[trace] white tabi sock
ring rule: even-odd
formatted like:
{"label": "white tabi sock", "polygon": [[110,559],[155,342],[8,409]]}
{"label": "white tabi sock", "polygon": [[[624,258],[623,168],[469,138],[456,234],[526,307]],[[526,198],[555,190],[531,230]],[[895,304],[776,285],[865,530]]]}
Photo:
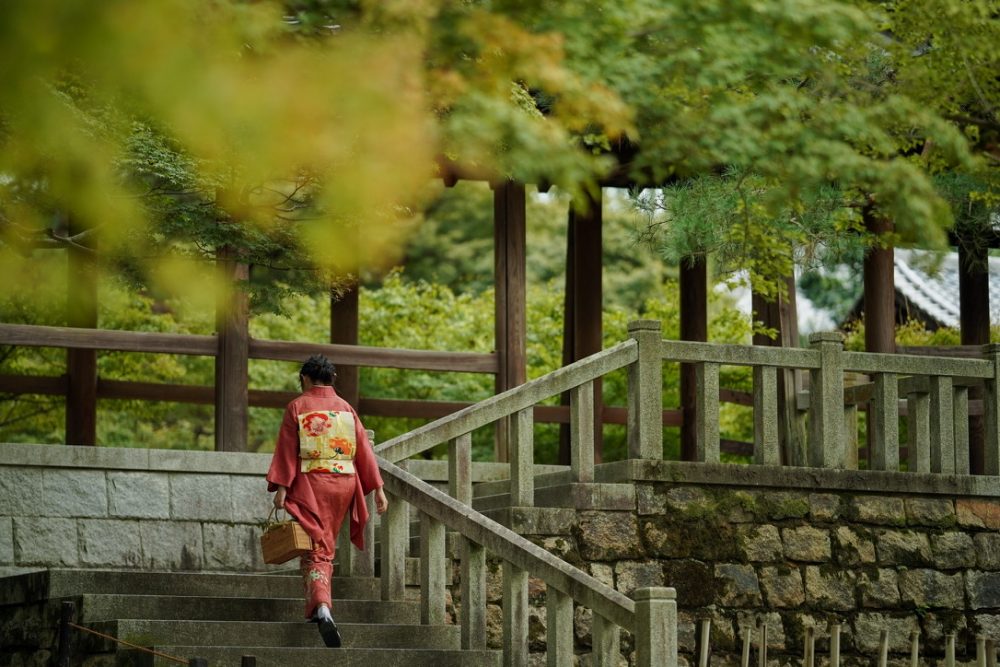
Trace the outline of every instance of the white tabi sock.
{"label": "white tabi sock", "polygon": [[320,605],[316,609],[315,614],[316,620],[323,620],[325,619],[332,620],[332,616],[329,608],[325,605]]}

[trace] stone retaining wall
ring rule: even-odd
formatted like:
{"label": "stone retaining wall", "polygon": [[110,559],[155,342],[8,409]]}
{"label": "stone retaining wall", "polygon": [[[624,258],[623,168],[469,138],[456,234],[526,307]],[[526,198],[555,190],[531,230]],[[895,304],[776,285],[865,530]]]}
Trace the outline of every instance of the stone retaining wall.
{"label": "stone retaining wall", "polygon": [[227,570],[250,571],[274,569],[261,562],[258,527],[271,508],[264,478],[270,455],[181,451],[0,444],[0,570],[40,567],[116,567],[176,570]]}

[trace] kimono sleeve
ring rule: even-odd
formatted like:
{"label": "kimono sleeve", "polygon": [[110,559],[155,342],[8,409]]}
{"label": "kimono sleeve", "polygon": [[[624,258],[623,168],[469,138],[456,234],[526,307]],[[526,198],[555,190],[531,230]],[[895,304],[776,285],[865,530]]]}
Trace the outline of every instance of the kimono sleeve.
{"label": "kimono sleeve", "polygon": [[290,488],[299,470],[298,433],[297,415],[293,404],[289,404],[285,411],[271,463],[266,478],[268,482],[268,490],[272,492],[280,486]]}

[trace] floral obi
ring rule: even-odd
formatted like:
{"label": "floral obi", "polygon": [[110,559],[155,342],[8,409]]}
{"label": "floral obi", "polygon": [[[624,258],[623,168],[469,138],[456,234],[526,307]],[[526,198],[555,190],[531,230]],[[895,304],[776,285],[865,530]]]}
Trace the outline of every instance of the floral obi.
{"label": "floral obi", "polygon": [[355,472],[354,460],[357,446],[355,430],[355,421],[352,413],[323,410],[316,410],[299,414],[298,419],[299,453],[301,472],[322,471],[334,473],[351,474]]}

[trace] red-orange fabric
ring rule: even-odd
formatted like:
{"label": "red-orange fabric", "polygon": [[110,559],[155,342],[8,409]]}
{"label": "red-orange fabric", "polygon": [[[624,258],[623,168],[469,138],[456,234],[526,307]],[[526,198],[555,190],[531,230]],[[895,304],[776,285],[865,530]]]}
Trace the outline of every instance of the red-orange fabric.
{"label": "red-orange fabric", "polygon": [[336,394],[333,388],[328,386],[316,386],[307,390],[287,406],[279,433],[275,450],[267,476],[268,490],[274,492],[279,485],[288,488],[285,504],[288,513],[295,517],[314,541],[319,542],[323,540],[325,530],[319,504],[311,486],[306,478],[311,475],[332,473],[300,473],[298,429],[298,414],[314,410],[350,411],[354,417],[357,445],[357,450],[354,461],[355,469],[355,489],[350,511],[351,541],[360,549],[364,549],[364,538],[363,529],[369,518],[364,496],[383,485],[375,456],[362,423],[351,406]]}
{"label": "red-orange fabric", "polygon": [[305,618],[312,618],[318,604],[325,604],[332,610],[331,584],[333,571],[333,559],[340,527],[352,502],[355,489],[354,475],[337,474],[326,472],[312,472],[304,475],[312,490],[319,504],[318,508],[321,522],[324,527],[323,539],[315,541],[313,550],[300,558],[300,567],[303,578],[305,597]]}

